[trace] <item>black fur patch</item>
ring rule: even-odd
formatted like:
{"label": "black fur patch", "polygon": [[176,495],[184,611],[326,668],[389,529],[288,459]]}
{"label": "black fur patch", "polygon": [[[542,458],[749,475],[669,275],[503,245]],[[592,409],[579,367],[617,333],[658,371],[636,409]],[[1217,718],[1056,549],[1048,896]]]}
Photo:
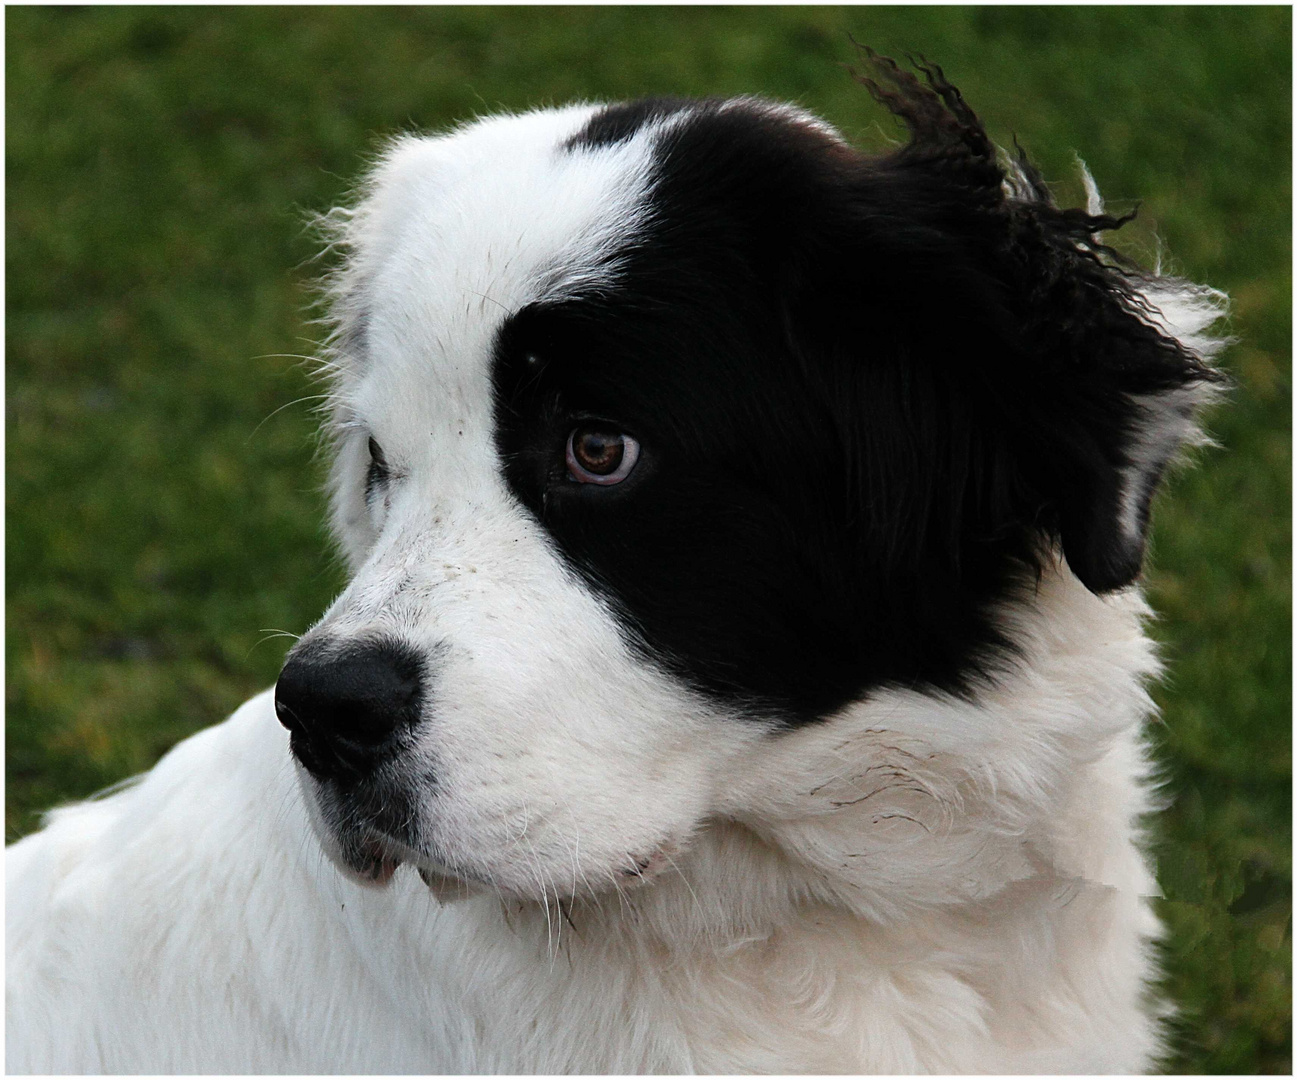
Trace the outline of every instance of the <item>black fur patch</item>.
{"label": "black fur patch", "polygon": [[[762,108],[703,101],[657,139],[650,233],[628,243],[618,284],[596,296],[525,308],[502,328],[496,358],[497,438],[508,483],[576,568],[618,607],[633,640],[705,693],[793,723],[818,718],[881,685],[968,692],[1011,659],[1014,648],[994,622],[995,606],[1029,597],[1042,552],[1060,542],[1075,572],[1095,592],[1126,585],[1138,572],[1143,548],[1117,529],[1121,477],[1141,418],[1129,395],[1159,393],[1214,376],[1199,361],[1140,317],[1136,274],[1117,265],[1094,235],[1121,222],[1054,207],[1033,169],[1021,162],[1023,190],[1007,196],[1005,177],[981,125],[937,68],[925,69],[926,82],[874,56],[866,85],[910,128],[910,143],[887,157],[865,157],[810,125]],[[577,421],[608,421],[641,441],[641,459],[629,479],[613,488],[574,484],[566,478],[563,445]],[[604,110],[571,145],[609,145],[683,103],[650,102]]]}
{"label": "black fur patch", "polygon": [[610,105],[599,111],[566,145],[567,150],[592,149],[618,144],[631,138],[646,125],[665,118],[679,111],[693,107],[696,103],[688,99],[669,97],[657,97]]}

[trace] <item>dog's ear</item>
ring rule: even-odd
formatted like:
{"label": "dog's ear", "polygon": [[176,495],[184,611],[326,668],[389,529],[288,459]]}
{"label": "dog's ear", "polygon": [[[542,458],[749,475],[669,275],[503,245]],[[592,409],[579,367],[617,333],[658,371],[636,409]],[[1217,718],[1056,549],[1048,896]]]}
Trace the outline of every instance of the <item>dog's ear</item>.
{"label": "dog's ear", "polygon": [[[960,94],[934,65],[917,64],[924,80],[865,49],[870,74],[855,76],[909,128],[909,142],[865,174],[876,185],[883,176],[888,190],[920,192],[897,211],[911,237],[922,236],[923,270],[910,276],[932,290],[934,311],[950,325],[917,329],[925,344],[915,352],[964,357],[963,370],[946,370],[978,404],[984,439],[1000,446],[997,467],[1015,473],[1001,488],[1018,492],[995,512],[1025,522],[1059,545],[1072,571],[1092,592],[1101,593],[1131,584],[1141,569],[1153,496],[1163,473],[1184,447],[1203,441],[1196,418],[1223,382],[1209,361],[1224,342],[1207,332],[1225,310],[1222,293],[1136,268],[1099,239],[1130,220],[1105,214],[1089,174],[1084,172],[1088,209],[1060,209],[1021,149],[1012,159],[998,151]],[[890,257],[897,264],[907,257],[899,241]]]}
{"label": "dog's ear", "polygon": [[[1029,455],[1038,447],[1045,491],[1056,509],[1055,527],[1069,567],[1090,590],[1099,593],[1129,585],[1139,574],[1143,561],[1153,497],[1166,470],[1185,449],[1206,442],[1197,420],[1202,410],[1218,393],[1222,379],[1205,361],[1218,344],[1201,333],[1220,316],[1221,297],[1183,282],[1128,278],[1101,296],[1081,297],[1077,321],[1042,332],[1040,340],[1052,342],[1065,369],[1051,381],[1061,393],[1062,411],[1021,449]],[[1202,343],[1196,349],[1187,344],[1196,338]]]}

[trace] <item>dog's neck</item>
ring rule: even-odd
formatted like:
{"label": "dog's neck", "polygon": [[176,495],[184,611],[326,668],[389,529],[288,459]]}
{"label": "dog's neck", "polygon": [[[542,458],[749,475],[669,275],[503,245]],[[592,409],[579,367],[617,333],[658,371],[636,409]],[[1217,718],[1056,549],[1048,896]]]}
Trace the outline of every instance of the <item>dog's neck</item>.
{"label": "dog's neck", "polygon": [[878,692],[827,722],[774,736],[736,766],[721,797],[722,812],[704,826],[660,878],[624,895],[576,905],[598,911],[596,923],[631,913],[640,931],[656,926],[664,941],[739,941],[786,924],[792,911],[818,909],[847,914],[884,928],[936,913],[989,912],[1034,886],[1054,895],[1087,883],[1143,892],[1153,889],[1131,843],[1142,811],[1140,726],[1152,707],[1144,686],[1158,668],[1152,645],[1141,630],[1147,609],[1136,589],[1100,600],[1062,571],[1042,578],[1032,605],[1017,608],[1010,630],[1025,659],[970,700],[893,690]]}

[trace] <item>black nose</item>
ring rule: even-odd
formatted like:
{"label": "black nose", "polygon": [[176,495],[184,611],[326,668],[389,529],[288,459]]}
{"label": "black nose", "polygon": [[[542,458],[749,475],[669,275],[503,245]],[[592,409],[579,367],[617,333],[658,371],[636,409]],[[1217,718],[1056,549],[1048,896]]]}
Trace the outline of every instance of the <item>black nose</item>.
{"label": "black nose", "polygon": [[276,714],[289,733],[292,752],[314,776],[351,783],[372,773],[377,764],[400,746],[401,736],[417,723],[423,684],[423,666],[417,652],[401,644],[383,640],[345,644],[314,642],[291,655],[281,672],[275,691]]}

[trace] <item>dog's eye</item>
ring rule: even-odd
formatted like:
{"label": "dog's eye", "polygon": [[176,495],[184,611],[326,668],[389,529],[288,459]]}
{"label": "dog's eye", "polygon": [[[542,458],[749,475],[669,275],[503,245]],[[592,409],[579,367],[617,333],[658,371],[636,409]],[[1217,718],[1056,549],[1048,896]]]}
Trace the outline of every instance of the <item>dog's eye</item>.
{"label": "dog's eye", "polygon": [[591,423],[576,427],[569,435],[566,446],[566,462],[570,479],[580,483],[611,485],[620,483],[631,473],[639,457],[640,447],[637,440],[606,425]]}
{"label": "dog's eye", "polygon": [[380,486],[387,482],[389,475],[389,467],[381,448],[374,438],[370,437],[368,441],[368,449],[370,460],[366,476],[365,489],[367,498]]}

